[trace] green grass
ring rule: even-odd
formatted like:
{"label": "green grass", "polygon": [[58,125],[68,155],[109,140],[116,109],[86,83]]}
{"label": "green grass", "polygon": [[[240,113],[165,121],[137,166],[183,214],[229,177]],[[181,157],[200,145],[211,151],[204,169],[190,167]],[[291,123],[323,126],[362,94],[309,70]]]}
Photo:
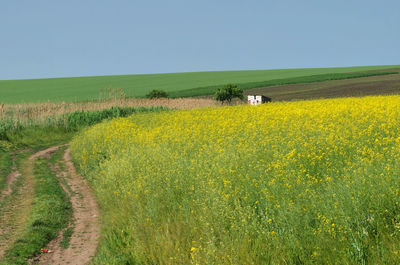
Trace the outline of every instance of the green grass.
{"label": "green grass", "polygon": [[6,178],[11,171],[12,166],[12,162],[11,155],[7,152],[4,151],[0,149],[0,191],[5,188],[6,180]]}
{"label": "green grass", "polygon": [[[18,194],[18,189],[21,187],[23,180],[22,178],[18,178],[13,184],[13,190],[11,195],[9,196],[5,196],[1,202],[0,200],[0,213],[1,215],[4,208],[6,206],[14,200],[16,195]],[[20,172],[21,169],[21,162],[28,157],[31,153],[28,152],[19,154],[16,155],[16,160],[12,162],[11,154],[8,152],[4,152],[7,157],[7,162],[2,165],[8,164],[7,165],[7,169],[10,173],[11,172],[13,163],[15,163],[16,167]]]}
{"label": "green grass", "polygon": [[32,127],[24,128],[20,130],[15,132],[9,133],[9,137],[8,141],[12,144],[14,149],[31,148],[35,150],[43,149],[50,146],[55,145],[66,143],[72,138],[75,132],[65,130],[65,128],[53,127]]}
{"label": "green grass", "polygon": [[73,234],[73,229],[74,228],[70,227],[68,228],[64,231],[63,232],[63,237],[60,243],[60,245],[63,249],[67,249],[69,247],[72,234]]}
{"label": "green grass", "polygon": [[60,186],[56,177],[49,168],[47,159],[38,159],[35,163],[34,167],[35,189],[35,197],[30,218],[25,232],[6,253],[6,262],[13,264],[28,264],[27,259],[40,253],[40,249],[57,236],[58,232],[67,225],[72,212],[71,204],[67,196]]}
{"label": "green grass", "polygon": [[[7,177],[11,172],[13,164],[12,158],[10,153],[5,151],[0,148],[0,192],[4,189],[6,188],[6,181]],[[0,200],[0,215],[2,211],[4,206],[8,203],[9,199],[10,199],[9,196],[6,196]]]}
{"label": "green grass", "polygon": [[188,73],[154,74],[140,75],[102,76],[84,77],[41,79],[11,80],[6,80],[0,81],[0,98],[2,103],[12,103],[58,101],[82,101],[94,99],[99,96],[100,91],[106,88],[122,88],[129,97],[144,97],[150,90],[157,89],[163,90],[169,93],[202,87],[221,85],[228,83],[238,83],[261,82],[271,80],[332,73],[342,73],[393,68],[398,66],[366,66],[364,67],[317,68],[297,69],[265,70],[241,71],[192,72]]}

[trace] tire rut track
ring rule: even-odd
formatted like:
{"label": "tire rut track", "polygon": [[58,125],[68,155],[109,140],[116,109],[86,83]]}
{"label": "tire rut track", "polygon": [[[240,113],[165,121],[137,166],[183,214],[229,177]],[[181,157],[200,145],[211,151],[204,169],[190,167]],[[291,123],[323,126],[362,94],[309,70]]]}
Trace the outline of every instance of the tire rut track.
{"label": "tire rut track", "polygon": [[[3,199],[7,196],[12,194],[15,190],[16,196],[9,201],[4,207],[0,216],[0,261],[7,250],[18,238],[23,232],[25,228],[31,212],[32,204],[34,200],[34,178],[33,173],[35,160],[39,157],[48,155],[58,149],[58,147],[52,147],[38,152],[32,155],[21,163],[21,173],[14,164],[16,159],[15,155],[21,153],[28,152],[31,150],[22,150],[12,153],[14,162],[12,171],[7,178],[7,189],[2,193],[0,198]],[[16,190],[13,184],[19,180],[21,180],[21,185]]]}
{"label": "tire rut track", "polygon": [[[77,173],[70,156],[70,150],[66,149],[63,159],[66,170],[58,173],[59,183],[70,197],[73,209],[73,216],[69,227],[73,227],[73,232],[70,241],[70,246],[66,249],[61,248],[60,243],[63,237],[63,231],[52,241],[46,247],[52,251],[49,253],[44,253],[33,260],[33,264],[50,264],[54,265],[61,264],[73,264],[77,265],[89,263],[96,252],[99,236],[99,213],[98,206],[93,193],[86,181]],[[65,181],[69,189],[62,183]]]}

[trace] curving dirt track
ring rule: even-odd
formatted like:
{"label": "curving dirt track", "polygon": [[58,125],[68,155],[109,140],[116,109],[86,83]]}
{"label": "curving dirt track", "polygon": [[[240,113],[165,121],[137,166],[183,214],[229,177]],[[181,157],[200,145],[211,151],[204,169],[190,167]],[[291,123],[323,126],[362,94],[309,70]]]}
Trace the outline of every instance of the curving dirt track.
{"label": "curving dirt track", "polygon": [[63,185],[61,185],[70,197],[73,209],[73,233],[70,240],[70,245],[66,250],[59,246],[62,239],[62,233],[59,234],[57,238],[50,242],[47,248],[52,252],[44,253],[34,260],[35,263],[56,265],[67,264],[81,265],[89,263],[96,252],[99,235],[99,213],[98,206],[93,193],[86,181],[77,173],[71,160],[69,148],[65,150],[64,157],[64,162],[66,167],[66,171],[62,171],[57,174],[60,181],[64,180],[71,190],[69,190]]}
{"label": "curving dirt track", "polygon": [[[60,246],[63,235],[61,231],[57,237],[46,246],[50,251],[30,260],[29,264],[49,264],[53,265],[62,264],[70,264],[79,265],[88,264],[96,252],[99,236],[99,213],[98,206],[93,193],[86,181],[76,171],[74,165],[71,160],[69,149],[66,149],[63,158],[58,163],[61,167],[51,168],[57,172],[57,176],[61,187],[65,190],[71,201],[73,209],[73,217],[70,221],[70,226],[73,230],[70,240],[69,247],[65,249]],[[19,238],[27,224],[34,198],[34,163],[37,158],[41,157],[50,158],[52,153],[56,152],[61,146],[54,146],[47,149],[32,154],[29,158],[22,161],[20,171],[14,166],[12,171],[7,178],[7,187],[0,195],[0,200],[12,194],[13,198],[8,201],[0,214],[0,260],[8,248]],[[20,186],[12,185],[18,181],[22,181]]]}
{"label": "curving dirt track", "polygon": [[[15,198],[12,198],[4,208],[0,216],[0,260],[8,248],[18,239],[25,227],[30,214],[32,205],[34,198],[34,176],[33,178],[34,163],[35,159],[41,156],[47,156],[58,149],[58,147],[51,147],[51,148],[35,153],[21,163],[21,173],[14,164],[12,171],[7,179],[7,189],[1,195],[3,200],[6,195],[11,195],[15,190],[16,194]],[[21,186],[17,188],[13,185],[19,178],[22,178],[21,182],[22,182]],[[14,162],[15,164],[15,154],[25,152],[29,152],[29,150],[21,150],[12,154]]]}

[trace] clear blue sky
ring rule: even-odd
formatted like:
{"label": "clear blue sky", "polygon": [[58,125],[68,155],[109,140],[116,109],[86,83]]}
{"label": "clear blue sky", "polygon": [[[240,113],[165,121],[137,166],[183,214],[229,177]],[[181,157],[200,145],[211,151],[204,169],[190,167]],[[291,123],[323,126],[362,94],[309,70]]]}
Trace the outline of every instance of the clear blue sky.
{"label": "clear blue sky", "polygon": [[200,1],[180,0],[157,1],[111,0],[0,0],[0,79],[41,78],[52,77],[150,73],[226,70],[291,68],[400,64],[400,0],[277,0],[272,1],[204,0]]}

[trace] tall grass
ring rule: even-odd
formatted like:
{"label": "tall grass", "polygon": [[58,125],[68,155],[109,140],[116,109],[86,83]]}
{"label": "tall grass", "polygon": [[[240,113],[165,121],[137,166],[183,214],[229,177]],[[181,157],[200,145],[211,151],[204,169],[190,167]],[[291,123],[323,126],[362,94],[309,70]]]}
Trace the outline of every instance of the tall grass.
{"label": "tall grass", "polygon": [[105,122],[84,131],[72,141],[71,150],[82,171],[93,187],[103,210],[104,232],[99,250],[94,260],[94,264],[400,264],[400,177],[400,96],[387,96],[268,104],[263,106],[245,106],[214,108],[153,114],[142,114]]}
{"label": "tall grass", "polygon": [[[100,116],[111,111],[105,111],[101,114],[99,111],[110,109],[117,112],[126,113],[128,109],[132,110],[136,109],[139,111],[148,108],[154,110],[165,108],[172,109],[186,109],[210,106],[216,106],[220,104],[212,99],[192,99],[188,98],[184,99],[157,99],[151,100],[145,99],[125,98],[125,94],[119,94],[114,98],[114,93],[122,93],[118,90],[110,90],[102,92],[98,100],[93,101],[69,103],[65,102],[57,103],[41,103],[35,104],[31,103],[21,104],[0,104],[0,139],[6,139],[6,132],[32,127],[39,126],[45,127],[54,126],[68,127],[70,122],[77,123],[72,121],[72,117],[78,118],[77,116],[91,115]],[[82,114],[84,113],[93,113],[91,114]]]}
{"label": "tall grass", "polygon": [[118,117],[124,117],[135,113],[161,111],[167,109],[163,107],[112,107],[108,109],[79,111],[67,112],[60,114],[50,114],[47,112],[42,111],[35,112],[35,118],[30,115],[26,116],[21,116],[17,113],[11,114],[7,117],[3,117],[0,121],[0,140],[10,140],[10,136],[14,135],[19,132],[25,130],[30,130],[38,127],[41,128],[52,128],[63,129],[68,132],[76,131],[82,127],[92,125],[106,119]]}

